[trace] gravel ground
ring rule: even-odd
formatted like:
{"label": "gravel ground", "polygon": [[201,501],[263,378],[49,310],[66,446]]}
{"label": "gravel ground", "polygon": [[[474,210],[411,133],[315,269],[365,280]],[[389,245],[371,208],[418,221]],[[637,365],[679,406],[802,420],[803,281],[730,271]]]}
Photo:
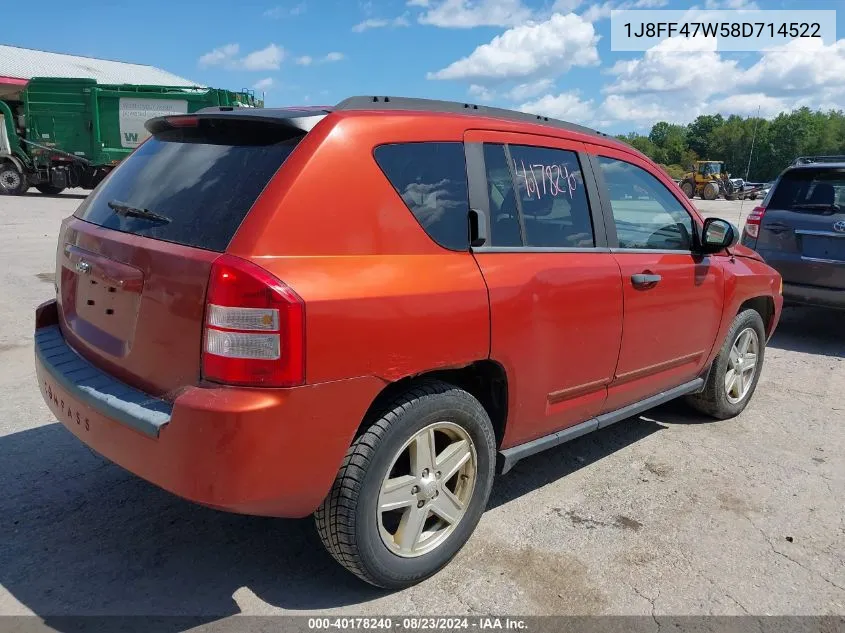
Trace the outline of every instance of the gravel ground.
{"label": "gravel ground", "polygon": [[[321,547],[310,520],[290,521],[230,515],[195,506],[161,491],[93,454],[52,418],[35,385],[32,355],[32,310],[51,295],[57,227],[82,198],[66,194],[52,198],[34,194],[0,200],[0,293],[0,472],[0,614],[37,614],[46,620],[61,614],[199,614],[213,621],[239,613],[260,614],[329,612],[349,614],[616,614],[656,616],[671,614],[845,614],[845,404],[845,321],[841,314],[805,308],[788,309],[767,353],[765,369],[753,402],[738,419],[713,423],[675,402],[520,463],[495,485],[490,506],[468,546],[444,572],[414,588],[391,594],[365,586],[334,564]],[[753,203],[703,202],[704,212],[740,223]]]}

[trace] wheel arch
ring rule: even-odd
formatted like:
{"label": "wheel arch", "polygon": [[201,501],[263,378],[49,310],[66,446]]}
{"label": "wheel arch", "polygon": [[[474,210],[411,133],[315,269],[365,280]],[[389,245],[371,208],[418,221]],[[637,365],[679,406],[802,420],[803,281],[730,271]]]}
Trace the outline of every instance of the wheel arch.
{"label": "wheel arch", "polygon": [[475,397],[482,405],[490,418],[494,430],[497,447],[501,445],[507,422],[508,400],[508,381],[506,371],[498,362],[488,359],[473,362],[460,368],[440,369],[404,377],[386,385],[373,401],[367,410],[355,435],[357,439],[389,406],[399,396],[420,383],[430,380],[437,380],[453,385],[466,391]]}
{"label": "wheel arch", "polygon": [[763,320],[766,336],[769,337],[772,333],[774,325],[775,306],[774,299],[770,296],[766,295],[762,295],[745,300],[739,307],[737,311],[737,315],[748,309],[752,309],[758,312]]}

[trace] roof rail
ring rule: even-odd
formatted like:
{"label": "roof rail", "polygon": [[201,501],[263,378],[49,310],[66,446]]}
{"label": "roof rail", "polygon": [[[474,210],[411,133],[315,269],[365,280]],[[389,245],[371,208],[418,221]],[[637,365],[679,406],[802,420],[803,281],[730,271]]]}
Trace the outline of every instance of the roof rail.
{"label": "roof rail", "polygon": [[791,166],[818,163],[845,163],[845,155],[829,155],[825,156],[807,156],[798,157],[791,162]]}
{"label": "roof rail", "polygon": [[467,103],[404,97],[378,96],[353,96],[342,101],[335,106],[334,111],[379,110],[400,110],[449,113],[482,116],[526,123],[532,123],[597,136],[604,138],[610,138],[607,134],[575,124],[543,116],[505,109]]}

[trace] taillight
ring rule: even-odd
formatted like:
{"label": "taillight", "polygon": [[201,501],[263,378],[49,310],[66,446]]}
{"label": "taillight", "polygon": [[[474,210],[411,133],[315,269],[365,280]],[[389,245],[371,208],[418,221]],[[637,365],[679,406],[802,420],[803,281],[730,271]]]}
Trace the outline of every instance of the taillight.
{"label": "taillight", "polygon": [[221,255],[212,265],[206,304],[202,372],[205,379],[226,384],[271,387],[286,387],[304,384],[304,302],[294,291],[267,271],[251,262],[229,255]]}
{"label": "taillight", "polygon": [[759,229],[766,210],[765,206],[756,206],[749,214],[746,220],[745,231],[748,236],[756,239],[759,234]]}

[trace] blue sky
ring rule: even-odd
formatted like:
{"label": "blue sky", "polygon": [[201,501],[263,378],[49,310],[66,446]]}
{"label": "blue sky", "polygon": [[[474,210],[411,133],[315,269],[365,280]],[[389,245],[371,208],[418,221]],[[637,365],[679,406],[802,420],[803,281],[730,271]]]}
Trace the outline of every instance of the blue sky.
{"label": "blue sky", "polygon": [[[666,42],[646,52],[611,52],[609,11],[614,8],[688,8],[691,3],[674,0],[280,0],[234,2],[183,0],[105,3],[100,0],[75,0],[72,11],[65,2],[53,12],[48,1],[40,5],[50,19],[34,19],[30,8],[21,2],[4,8],[4,25],[3,44],[150,64],[207,85],[232,89],[253,88],[266,91],[266,105],[331,104],[353,94],[389,94],[476,102],[516,108],[575,121],[615,133],[648,129],[655,120],[686,122],[703,113],[762,114],[768,117],[795,107],[838,108],[845,106],[845,38],[828,45],[800,41],[782,51],[759,53],[725,53],[691,42]],[[696,0],[700,8],[837,9],[837,31],[845,36],[845,0]]]}

